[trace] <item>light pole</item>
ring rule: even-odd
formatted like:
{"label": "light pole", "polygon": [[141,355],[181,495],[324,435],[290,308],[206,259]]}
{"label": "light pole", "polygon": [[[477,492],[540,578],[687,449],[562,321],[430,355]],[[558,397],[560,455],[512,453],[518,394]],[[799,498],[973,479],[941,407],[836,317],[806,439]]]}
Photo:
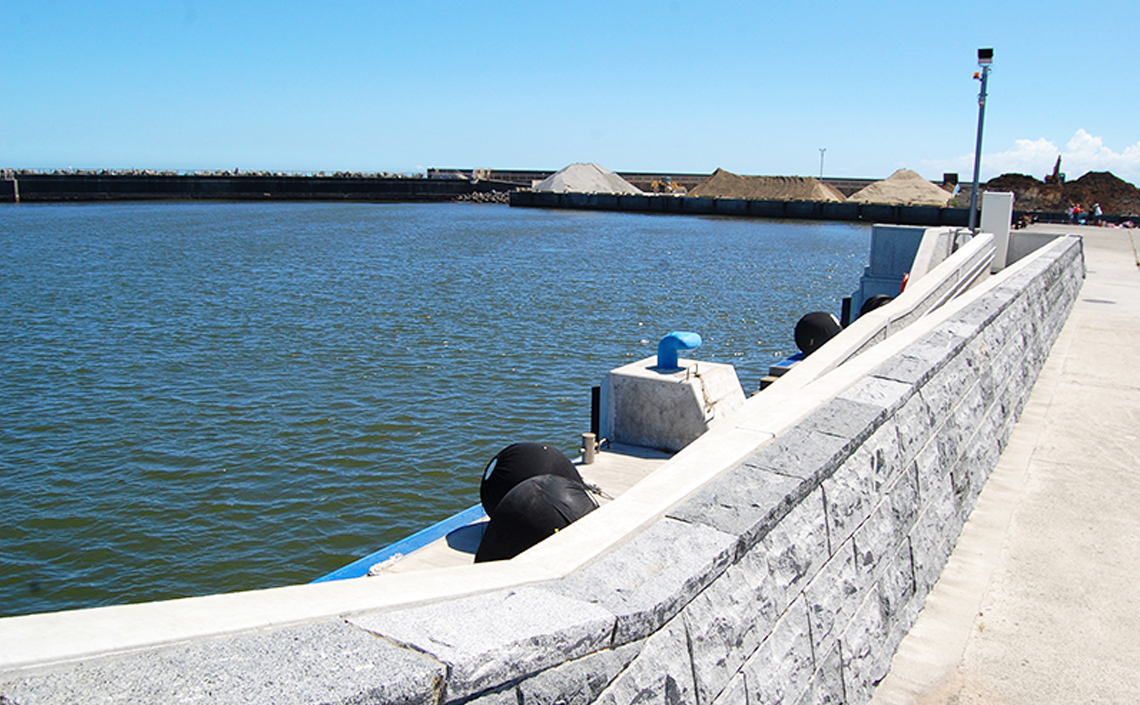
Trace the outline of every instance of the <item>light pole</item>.
{"label": "light pole", "polygon": [[978,63],[982,70],[979,74],[975,72],[975,78],[981,81],[980,90],[978,100],[979,108],[972,190],[969,215],[969,228],[972,233],[976,233],[977,215],[977,205],[979,174],[981,157],[983,129],[988,76],[992,62],[993,54],[993,48],[979,48],[977,53]]}
{"label": "light pole", "polygon": [[823,177],[824,153],[826,152],[826,148],[819,148],[820,154],[820,176],[819,178],[822,183]]}

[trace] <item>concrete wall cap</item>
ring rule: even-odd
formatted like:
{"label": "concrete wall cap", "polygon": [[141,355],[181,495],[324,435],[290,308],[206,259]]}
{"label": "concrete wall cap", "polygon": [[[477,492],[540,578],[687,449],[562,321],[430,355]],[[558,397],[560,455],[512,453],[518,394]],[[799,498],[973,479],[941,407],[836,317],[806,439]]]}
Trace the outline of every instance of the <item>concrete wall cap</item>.
{"label": "concrete wall cap", "polygon": [[348,622],[364,630],[430,655],[448,666],[447,698],[453,699],[472,695],[502,683],[512,681],[603,649],[610,645],[615,619],[611,612],[593,603],[568,598],[548,591],[531,588],[519,588],[480,595],[403,610],[360,614],[349,618]]}

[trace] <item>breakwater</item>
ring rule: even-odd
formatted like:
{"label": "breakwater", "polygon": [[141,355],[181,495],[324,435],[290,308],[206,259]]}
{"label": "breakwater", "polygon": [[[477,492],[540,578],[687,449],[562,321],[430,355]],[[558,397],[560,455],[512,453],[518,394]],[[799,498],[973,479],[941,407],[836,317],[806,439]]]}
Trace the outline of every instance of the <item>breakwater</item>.
{"label": "breakwater", "polygon": [[603,194],[537,192],[520,190],[510,193],[511,207],[574,209],[688,215],[703,215],[880,223],[911,225],[964,227],[968,224],[969,208],[942,208],[934,206],[911,206],[847,202],[760,200],[657,195]]}
{"label": "breakwater", "polygon": [[[341,175],[222,174],[58,173],[43,174],[6,171],[0,181],[0,203],[193,200],[220,201],[466,202],[480,203],[509,201],[513,207],[617,211],[621,212],[724,216],[963,227],[968,224],[968,208],[863,203],[706,198],[655,194],[636,195],[532,192],[519,179],[519,175],[538,176],[548,172],[487,171],[474,179],[444,170],[431,170],[428,178],[385,175],[381,176],[351,174]],[[1026,218],[1034,221],[1062,223],[1069,221],[1066,213],[1014,210],[1014,222]],[[868,179],[831,180],[848,191],[873,181]],[[640,188],[649,189],[651,174],[629,174]],[[1128,220],[1130,216],[1106,215],[1101,220],[1115,224]],[[679,183],[693,183],[699,175],[678,175]]]}
{"label": "breakwater", "polygon": [[[782,219],[820,220],[840,222],[858,222],[906,225],[964,227],[968,225],[969,208],[866,203],[709,198],[652,194],[638,195],[536,192],[527,190],[513,190],[509,195],[510,205],[519,207],[689,215],[706,215]],[[1015,210],[1010,221],[1015,223],[1024,219],[1035,222],[1066,223],[1070,217],[1064,212]],[[1119,224],[1131,219],[1128,215],[1106,215],[1101,218],[1104,223]]]}
{"label": "breakwater", "polygon": [[[1009,435],[1084,278],[1080,240],[1062,237],[937,311],[909,309],[902,316],[920,319],[787,397],[755,396],[729,429],[707,433],[623,497],[508,564],[493,564],[133,607],[0,621],[8,667],[0,693],[17,702],[53,702],[83,696],[158,700],[173,694],[211,694],[235,701],[269,701],[286,693],[294,702],[349,700],[400,703],[600,702],[865,702],[924,600]],[[34,675],[20,674],[12,666],[84,658],[88,660]],[[203,635],[231,632],[231,636],[188,642],[187,623]],[[701,473],[711,479],[694,490],[677,490]],[[939,281],[923,294],[938,299]],[[79,652],[71,651],[79,634],[86,643]]]}
{"label": "breakwater", "polygon": [[177,200],[254,201],[351,201],[374,202],[429,202],[450,201],[461,197],[515,189],[517,184],[492,180],[436,179],[390,176],[317,176],[242,174],[222,175],[101,174],[97,173],[63,174],[16,173],[10,178],[0,179],[0,201],[8,203]]}

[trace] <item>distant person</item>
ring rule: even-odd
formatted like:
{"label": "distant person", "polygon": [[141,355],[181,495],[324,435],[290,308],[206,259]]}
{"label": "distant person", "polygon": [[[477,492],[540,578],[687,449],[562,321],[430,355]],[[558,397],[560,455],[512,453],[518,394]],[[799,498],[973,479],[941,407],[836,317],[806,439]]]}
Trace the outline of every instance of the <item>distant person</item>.
{"label": "distant person", "polygon": [[1100,225],[1103,215],[1103,211],[1099,203],[1094,203],[1092,210],[1092,221],[1094,225]]}
{"label": "distant person", "polygon": [[1071,202],[1068,211],[1068,215],[1070,223],[1076,224],[1077,220],[1077,206]]}

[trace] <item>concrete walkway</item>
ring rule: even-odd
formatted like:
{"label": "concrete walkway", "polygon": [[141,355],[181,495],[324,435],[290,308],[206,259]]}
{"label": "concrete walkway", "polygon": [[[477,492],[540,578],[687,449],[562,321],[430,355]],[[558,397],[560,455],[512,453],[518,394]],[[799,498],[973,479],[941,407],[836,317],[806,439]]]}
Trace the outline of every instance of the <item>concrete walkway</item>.
{"label": "concrete walkway", "polygon": [[1003,704],[1140,703],[1140,476],[1140,273],[1134,244],[1140,244],[1140,232],[1105,228],[1037,225],[1034,230],[1080,234],[1084,239],[1087,278],[1076,304],[1041,373],[1020,420],[923,612],[896,654],[890,671],[877,690],[872,704]]}

